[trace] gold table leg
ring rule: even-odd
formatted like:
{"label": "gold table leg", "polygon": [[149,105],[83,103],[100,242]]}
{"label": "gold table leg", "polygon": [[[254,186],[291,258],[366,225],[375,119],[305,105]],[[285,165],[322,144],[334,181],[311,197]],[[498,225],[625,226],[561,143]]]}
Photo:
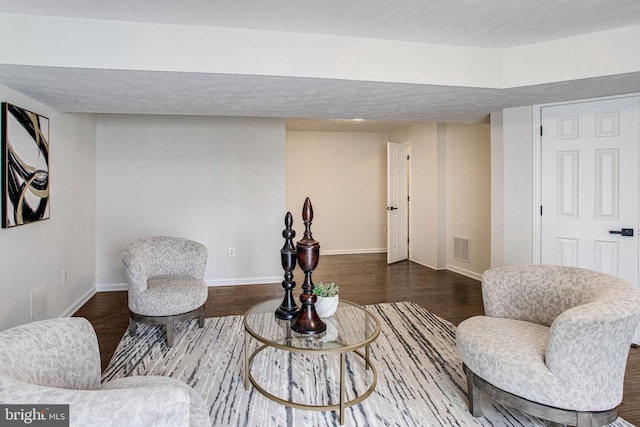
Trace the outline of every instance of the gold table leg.
{"label": "gold table leg", "polygon": [[345,419],[345,409],[353,406],[365,400],[369,395],[373,393],[377,383],[377,372],[375,366],[365,354],[369,355],[369,346],[365,346],[365,353],[358,350],[353,350],[353,353],[363,359],[365,366],[372,370],[373,377],[371,383],[367,389],[357,397],[349,401],[346,400],[346,352],[340,352],[339,402],[331,405],[313,405],[294,402],[291,400],[283,399],[267,391],[251,376],[250,367],[255,357],[265,349],[272,348],[267,345],[259,345],[250,355],[249,350],[249,334],[245,332],[245,375],[244,380],[245,386],[245,390],[249,390],[249,383],[261,394],[267,398],[282,405],[297,409],[323,411],[335,411],[338,420],[340,425],[344,425]]}
{"label": "gold table leg", "polygon": [[368,344],[365,348],[365,370],[369,370],[371,366],[370,361],[370,347]]}
{"label": "gold table leg", "polygon": [[345,396],[345,382],[346,360],[346,355],[344,352],[340,354],[340,372],[339,409],[339,413],[338,420],[341,426],[344,424]]}
{"label": "gold table leg", "polygon": [[245,391],[249,389],[249,368],[250,370],[249,361],[249,334],[245,329],[244,336],[244,385]]}

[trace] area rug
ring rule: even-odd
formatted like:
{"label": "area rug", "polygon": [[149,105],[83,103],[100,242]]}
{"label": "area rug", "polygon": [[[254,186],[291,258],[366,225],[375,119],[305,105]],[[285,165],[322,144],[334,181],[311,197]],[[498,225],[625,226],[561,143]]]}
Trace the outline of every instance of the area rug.
{"label": "area rug", "polygon": [[[365,307],[381,321],[380,337],[371,345],[371,358],[378,371],[378,381],[374,392],[364,401],[345,410],[344,426],[547,426],[545,422],[497,404],[485,403],[483,417],[475,418],[467,411],[466,382],[455,346],[455,326],[413,303],[403,302],[371,305]],[[139,325],[136,337],[125,334],[103,376],[103,381],[129,375],[163,375],[177,378],[197,389],[205,399],[214,426],[309,427],[340,425],[333,412],[292,409],[268,400],[252,387],[244,389],[244,335],[242,315],[206,319],[204,328],[198,328],[197,320],[178,324],[173,349],[166,346],[164,328],[151,325]],[[315,356],[295,355],[279,350],[265,350],[253,361],[252,374],[265,388],[276,395],[309,404],[331,404],[337,401],[338,356]],[[361,358],[348,355],[346,373],[347,399],[353,399],[360,391],[365,390],[372,379],[371,370],[365,370]],[[612,426],[627,427],[632,425],[619,418]]]}

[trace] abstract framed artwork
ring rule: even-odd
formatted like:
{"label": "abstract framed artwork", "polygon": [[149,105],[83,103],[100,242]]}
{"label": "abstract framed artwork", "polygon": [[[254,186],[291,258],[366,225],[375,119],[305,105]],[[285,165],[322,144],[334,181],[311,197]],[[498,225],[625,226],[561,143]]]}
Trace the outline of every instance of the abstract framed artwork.
{"label": "abstract framed artwork", "polygon": [[49,119],[9,103],[2,103],[2,125],[1,146],[2,160],[1,164],[2,170],[1,190],[2,194],[2,228],[7,228],[42,220],[49,219],[50,214],[49,197]]}

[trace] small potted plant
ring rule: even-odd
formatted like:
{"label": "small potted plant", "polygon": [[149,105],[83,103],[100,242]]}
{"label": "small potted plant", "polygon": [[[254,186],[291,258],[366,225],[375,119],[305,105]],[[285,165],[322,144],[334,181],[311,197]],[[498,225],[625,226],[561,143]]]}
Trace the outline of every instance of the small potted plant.
{"label": "small potted plant", "polygon": [[334,282],[325,283],[321,282],[314,285],[313,293],[316,295],[317,299],[315,306],[317,314],[321,317],[329,317],[336,313],[339,301],[339,286]]}

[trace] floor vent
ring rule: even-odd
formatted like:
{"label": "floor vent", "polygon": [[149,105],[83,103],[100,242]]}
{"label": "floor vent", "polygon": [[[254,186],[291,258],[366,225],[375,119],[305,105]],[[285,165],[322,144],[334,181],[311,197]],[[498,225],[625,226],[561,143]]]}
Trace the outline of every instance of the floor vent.
{"label": "floor vent", "polygon": [[454,236],[454,258],[458,260],[470,263],[471,262],[470,257],[470,240],[465,238],[457,237]]}

